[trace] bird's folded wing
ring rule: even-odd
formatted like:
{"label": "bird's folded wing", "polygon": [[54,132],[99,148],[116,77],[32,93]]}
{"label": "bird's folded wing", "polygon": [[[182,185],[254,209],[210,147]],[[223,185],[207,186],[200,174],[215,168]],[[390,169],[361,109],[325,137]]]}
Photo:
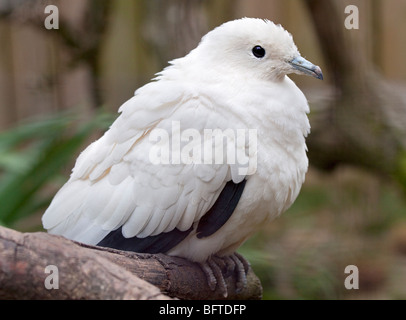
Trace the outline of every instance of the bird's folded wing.
{"label": "bird's folded wing", "polygon": [[202,164],[166,163],[154,164],[151,160],[151,147],[157,142],[150,139],[151,130],[161,129],[171,137],[175,134],[173,121],[177,121],[185,128],[191,127],[202,133],[208,122],[212,122],[216,115],[207,111],[206,107],[192,95],[185,94],[184,88],[165,86],[165,92],[151,83],[143,88],[131,99],[120,108],[121,115],[104,136],[92,144],[79,156],[70,179],[57,194],[43,217],[43,225],[49,232],[63,235],[71,239],[91,244],[97,244],[112,231],[121,228],[124,237],[129,238],[136,236],[140,238],[156,235],[176,229],[186,231],[210,209],[227,183],[232,179],[237,183],[244,179],[236,174],[234,167],[226,164]]}

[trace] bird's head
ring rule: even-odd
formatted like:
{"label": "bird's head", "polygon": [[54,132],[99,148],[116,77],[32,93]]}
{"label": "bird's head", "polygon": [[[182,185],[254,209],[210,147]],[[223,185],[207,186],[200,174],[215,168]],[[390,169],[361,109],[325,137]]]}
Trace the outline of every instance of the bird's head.
{"label": "bird's head", "polygon": [[197,48],[191,52],[190,56],[198,60],[203,63],[205,68],[214,69],[220,72],[230,75],[234,70],[248,78],[256,77],[263,79],[270,79],[274,81],[283,79],[286,74],[294,73],[308,75],[315,77],[319,79],[323,79],[322,69],[308,61],[301,56],[296,46],[290,33],[285,30],[281,25],[275,25],[272,21],[252,18],[244,18],[225,23],[207,34],[203,37],[201,42]]}

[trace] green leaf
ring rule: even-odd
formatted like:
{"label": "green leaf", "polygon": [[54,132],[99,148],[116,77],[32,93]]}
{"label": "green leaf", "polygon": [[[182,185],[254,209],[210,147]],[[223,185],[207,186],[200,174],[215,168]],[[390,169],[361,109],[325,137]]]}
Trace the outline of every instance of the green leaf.
{"label": "green leaf", "polygon": [[47,187],[48,183],[60,175],[61,169],[71,162],[88,137],[97,129],[106,129],[113,120],[111,115],[101,114],[94,117],[94,119],[78,128],[74,126],[74,116],[64,116],[51,119],[47,119],[37,123],[30,123],[0,134],[0,201],[1,205],[0,218],[3,224],[9,226],[20,219],[46,207],[50,203],[49,195],[44,195],[43,189]]}

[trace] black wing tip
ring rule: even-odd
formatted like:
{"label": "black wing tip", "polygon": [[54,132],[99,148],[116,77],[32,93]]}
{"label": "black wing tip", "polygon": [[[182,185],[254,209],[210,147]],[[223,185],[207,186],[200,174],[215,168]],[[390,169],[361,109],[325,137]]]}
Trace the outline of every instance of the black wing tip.
{"label": "black wing tip", "polygon": [[124,238],[122,231],[122,227],[121,227],[111,232],[96,245],[98,246],[111,248],[119,250],[136,252],[141,253],[149,253],[153,254],[160,253],[164,253],[172,249],[187,237],[193,228],[185,231],[181,231],[175,228],[174,230],[154,236],[150,236],[145,238],[131,237],[133,238]]}
{"label": "black wing tip", "polygon": [[200,239],[207,237],[213,234],[217,231],[226,223],[233,213],[238,204],[244,190],[246,182],[246,178],[243,181],[237,184],[230,180],[223,189],[214,205],[211,208],[200,220],[197,229],[197,238]]}
{"label": "black wing tip", "polygon": [[[153,254],[160,253],[166,253],[177,245],[187,237],[193,229],[193,226],[184,232],[176,228],[169,232],[143,238],[134,237],[130,238],[124,238],[122,231],[122,227],[110,232],[105,238],[100,241],[97,245],[103,247],[107,247],[120,250],[142,253],[149,253]],[[219,230],[230,218],[238,204],[245,187],[246,178],[243,181],[237,184],[230,180],[223,189],[218,198],[212,207],[199,221],[196,232],[196,238],[201,239],[210,236]]]}

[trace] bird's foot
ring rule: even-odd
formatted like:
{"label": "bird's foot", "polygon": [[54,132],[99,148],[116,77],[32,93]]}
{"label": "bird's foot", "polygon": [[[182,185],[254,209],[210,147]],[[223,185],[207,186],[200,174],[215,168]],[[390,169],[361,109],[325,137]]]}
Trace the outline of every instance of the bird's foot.
{"label": "bird's foot", "polygon": [[218,285],[218,289],[223,296],[226,297],[228,296],[228,290],[225,278],[233,274],[233,272],[236,276],[236,292],[238,293],[247,286],[247,275],[250,265],[248,261],[244,257],[237,253],[233,253],[232,255],[224,257],[212,256],[205,262],[200,264],[200,265],[206,276],[210,288],[213,292]]}

